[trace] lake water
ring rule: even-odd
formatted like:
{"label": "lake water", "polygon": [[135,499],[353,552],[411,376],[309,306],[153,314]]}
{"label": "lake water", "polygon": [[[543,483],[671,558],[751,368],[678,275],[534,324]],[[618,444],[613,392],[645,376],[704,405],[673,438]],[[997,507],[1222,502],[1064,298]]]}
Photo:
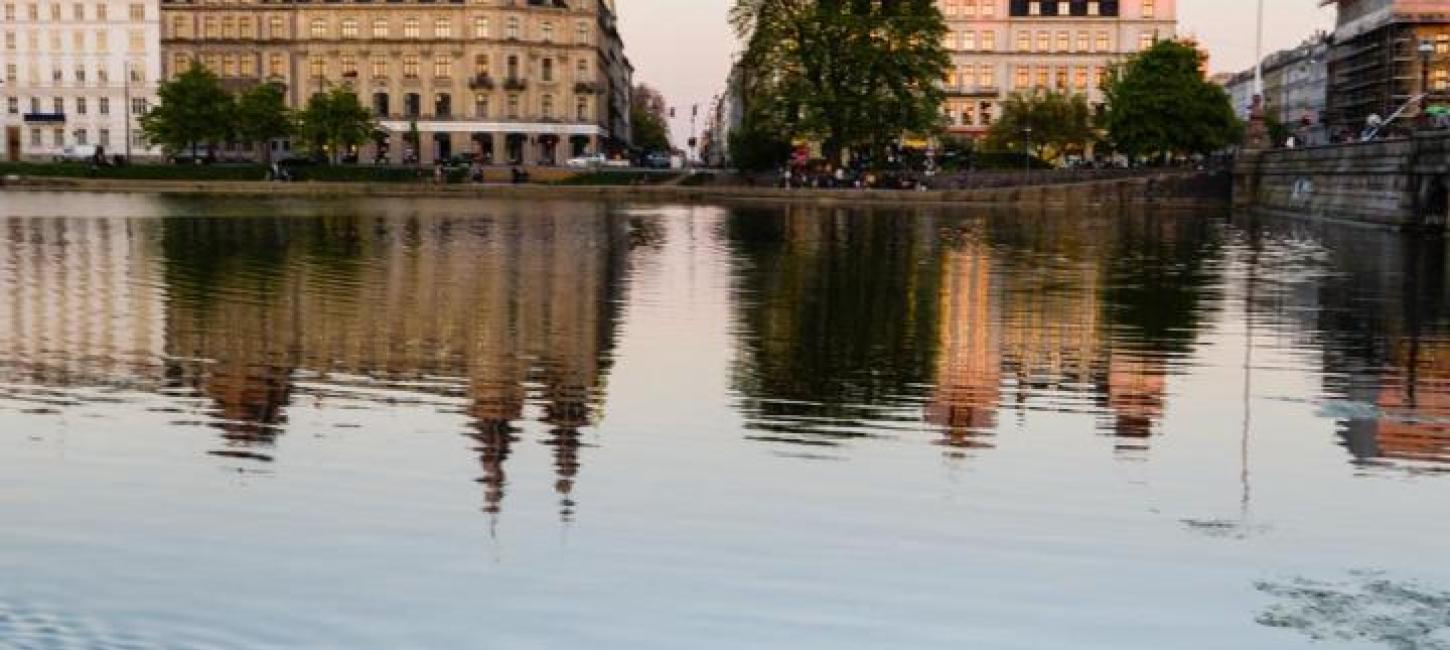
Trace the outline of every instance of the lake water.
{"label": "lake water", "polygon": [[315,200],[6,192],[0,204],[0,649],[877,648],[1450,648],[1450,298],[1445,243],[1362,229],[1191,213],[1096,215],[937,209],[861,210],[755,204],[727,207],[398,199]]}

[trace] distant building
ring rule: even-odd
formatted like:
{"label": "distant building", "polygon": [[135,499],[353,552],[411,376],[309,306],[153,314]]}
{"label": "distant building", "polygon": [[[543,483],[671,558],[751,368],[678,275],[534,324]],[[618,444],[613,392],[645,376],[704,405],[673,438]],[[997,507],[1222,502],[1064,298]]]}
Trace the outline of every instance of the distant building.
{"label": "distant building", "polygon": [[1439,0],[1323,0],[1323,4],[1337,3],[1338,16],[1329,59],[1329,84],[1327,112],[1333,127],[1357,130],[1372,112],[1387,117],[1424,90],[1421,86],[1422,61],[1418,51],[1421,42],[1428,41],[1433,49],[1429,64],[1429,90],[1442,93],[1450,88],[1450,3]]}
{"label": "distant building", "polygon": [[944,108],[951,132],[971,137],[983,136],[1000,112],[1002,102],[1014,93],[1047,89],[1084,94],[1093,105],[1102,103],[1100,85],[1108,67],[1133,53],[1146,49],[1156,40],[1176,37],[1176,0],[937,0],[949,27],[946,44],[953,60],[945,84],[948,98]]}
{"label": "distant building", "polygon": [[[1317,125],[1326,114],[1328,93],[1330,38],[1325,34],[1317,34],[1294,48],[1279,51],[1269,55],[1262,62],[1264,100],[1266,113],[1286,125],[1300,122],[1305,116]],[[1246,120],[1254,96],[1255,70],[1251,68],[1231,76],[1222,82],[1239,117]]]}
{"label": "distant building", "polygon": [[66,152],[83,154],[98,146],[108,155],[128,152],[137,156],[155,155],[140,136],[139,119],[155,100],[156,81],[161,74],[157,0],[141,0],[125,3],[97,1],[66,3],[23,3],[5,0],[0,25],[4,41],[0,59],[4,69],[0,84],[0,99],[4,104],[0,119],[4,134],[0,160],[47,160]]}
{"label": "distant building", "polygon": [[[433,161],[473,154],[493,163],[556,164],[571,156],[627,147],[630,139],[629,104],[633,74],[617,29],[614,0],[539,0],[492,2],[411,0],[382,3],[360,0],[313,3],[306,0],[161,0],[164,17],[165,72],[173,78],[197,60],[221,77],[229,88],[238,90],[269,81],[285,85],[290,105],[301,108],[313,94],[338,86],[353,90],[378,118],[384,135],[356,154],[365,159]],[[406,141],[416,128],[418,142]]]}
{"label": "distant building", "polygon": [[745,116],[744,81],[745,71],[738,62],[732,68],[727,80],[725,92],[718,97],[712,109],[711,124],[706,134],[707,147],[702,149],[706,164],[721,167],[730,165],[732,160],[729,149],[730,136],[743,125]]}

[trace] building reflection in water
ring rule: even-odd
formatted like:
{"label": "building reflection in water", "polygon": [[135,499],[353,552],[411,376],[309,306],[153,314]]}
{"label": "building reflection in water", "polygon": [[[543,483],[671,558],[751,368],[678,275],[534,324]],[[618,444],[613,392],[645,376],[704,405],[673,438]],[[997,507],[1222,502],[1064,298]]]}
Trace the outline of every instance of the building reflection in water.
{"label": "building reflection in water", "polygon": [[1169,376],[1190,352],[1216,296],[1210,288],[1223,281],[1207,265],[1220,245],[1210,222],[1196,217],[1137,215],[1070,215],[1014,212],[969,217],[922,213],[909,220],[870,212],[795,208],[736,212],[728,232],[736,250],[742,362],[736,368],[752,438],[775,443],[826,444],[898,430],[903,411],[912,407],[943,434],[939,442],[955,457],[972,448],[990,448],[1005,411],[1051,411],[1096,415],[1121,453],[1145,453],[1167,409]]}
{"label": "building reflection in water", "polygon": [[177,424],[200,423],[220,430],[219,444],[208,453],[236,462],[239,470],[276,459],[292,405],[343,395],[389,403],[412,400],[450,412],[461,399],[479,460],[485,512],[500,513],[508,483],[505,465],[523,430],[538,429],[552,456],[561,516],[572,517],[586,430],[601,418],[631,237],[628,219],[598,205],[551,203],[462,218],[427,210],[336,205],[305,218],[283,215],[135,220],[8,218],[0,258],[4,319],[0,332],[0,357],[8,380],[31,391],[4,390],[4,401],[43,407],[47,399],[71,403],[75,396],[47,397],[47,387],[137,385],[175,397]]}

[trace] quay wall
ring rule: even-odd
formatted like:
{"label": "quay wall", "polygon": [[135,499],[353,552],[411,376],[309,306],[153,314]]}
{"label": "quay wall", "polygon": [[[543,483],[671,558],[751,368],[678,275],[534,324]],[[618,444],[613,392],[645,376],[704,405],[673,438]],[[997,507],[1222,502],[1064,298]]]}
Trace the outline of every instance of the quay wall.
{"label": "quay wall", "polygon": [[741,200],[804,202],[832,205],[856,205],[981,204],[1035,207],[1096,208],[1123,205],[1155,205],[1228,203],[1230,179],[1226,174],[1172,172],[1128,178],[1065,184],[953,190],[903,191],[896,190],[792,189],[727,185],[701,185],[583,186],[522,184],[446,185],[399,183],[281,183],[234,181],[141,180],[36,177],[0,179],[0,191],[89,191],[235,195],[456,197],[469,198],[550,199],[585,199],[650,202],[715,202]]}
{"label": "quay wall", "polygon": [[1234,170],[1233,203],[1238,208],[1357,223],[1404,230],[1443,230],[1450,204],[1446,191],[1450,178],[1450,133],[1429,132],[1402,139],[1295,149],[1283,149],[1241,153]]}

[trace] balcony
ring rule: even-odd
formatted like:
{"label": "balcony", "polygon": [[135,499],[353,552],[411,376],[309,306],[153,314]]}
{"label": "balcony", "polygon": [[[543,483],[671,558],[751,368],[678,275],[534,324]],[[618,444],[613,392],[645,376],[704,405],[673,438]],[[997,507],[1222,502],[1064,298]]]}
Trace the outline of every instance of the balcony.
{"label": "balcony", "polygon": [[1000,93],[1000,89],[995,85],[962,85],[960,86],[948,86],[943,89],[948,96],[959,97],[997,97]]}
{"label": "balcony", "polygon": [[525,79],[514,77],[509,77],[503,83],[503,89],[511,91],[524,91],[527,87],[527,83]]}
{"label": "balcony", "polygon": [[478,74],[471,78],[468,85],[470,89],[477,90],[490,90],[495,87],[495,83],[491,76],[487,74]]}
{"label": "balcony", "polygon": [[58,124],[66,122],[66,115],[62,112],[53,112],[47,113],[33,112],[23,114],[23,121],[28,124]]}
{"label": "balcony", "polygon": [[577,82],[574,86],[575,93],[580,94],[596,94],[600,92],[600,86],[593,82]]}

